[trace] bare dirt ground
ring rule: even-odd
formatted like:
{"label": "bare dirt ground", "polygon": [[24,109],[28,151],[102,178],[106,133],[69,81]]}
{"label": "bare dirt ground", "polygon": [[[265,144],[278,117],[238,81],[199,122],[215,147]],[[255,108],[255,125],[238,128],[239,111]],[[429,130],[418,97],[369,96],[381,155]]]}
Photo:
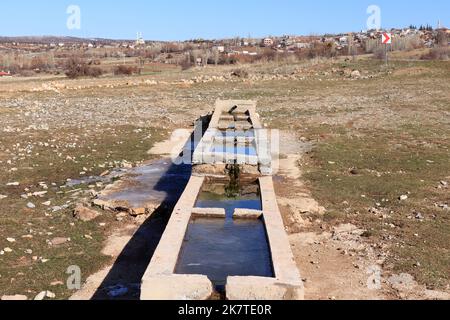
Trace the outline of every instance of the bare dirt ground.
{"label": "bare dirt ground", "polygon": [[[21,295],[31,300],[42,291],[50,291],[46,298],[95,298],[136,299],[139,292],[139,277],[149,260],[170,212],[170,203],[160,207],[153,219],[147,214],[136,217],[89,207],[93,198],[123,176],[109,176],[118,171],[124,173],[148,160],[166,157],[174,143],[158,144],[179,128],[189,128],[195,119],[210,112],[216,99],[254,99],[265,124],[284,131],[279,174],[275,177],[277,193],[295,256],[305,282],[307,299],[448,299],[450,254],[449,172],[450,122],[450,62],[393,62],[387,69],[379,61],[363,60],[318,61],[195,69],[184,72],[173,70],[156,75],[78,80],[54,79],[0,80],[0,291],[0,296]],[[84,289],[77,293],[66,288],[67,268],[73,265],[81,266]],[[78,202],[100,215],[93,220],[83,221],[72,216]],[[234,68],[248,69],[250,76],[243,78],[230,76]],[[124,278],[124,272],[131,265],[135,273]],[[84,180],[85,184],[69,183]]]}

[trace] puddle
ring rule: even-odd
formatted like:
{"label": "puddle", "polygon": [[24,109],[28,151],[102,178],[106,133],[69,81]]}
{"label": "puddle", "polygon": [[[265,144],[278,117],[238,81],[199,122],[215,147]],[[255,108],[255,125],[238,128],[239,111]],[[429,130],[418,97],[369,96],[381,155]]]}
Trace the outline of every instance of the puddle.
{"label": "puddle", "polygon": [[121,180],[117,184],[112,186],[99,196],[98,199],[104,201],[127,202],[131,208],[140,208],[149,203],[160,203],[164,201],[172,202],[176,202],[183,191],[190,178],[192,170],[192,165],[174,165],[170,159],[164,159],[151,162],[151,163],[129,170],[126,176],[123,176]]}
{"label": "puddle", "polygon": [[87,185],[94,184],[100,182],[104,184],[110,183],[110,182],[127,174],[127,170],[123,169],[118,169],[114,170],[109,174],[105,176],[93,176],[85,177],[78,179],[73,179],[69,181],[66,183],[66,187],[70,188],[82,185]]}
{"label": "puddle", "polygon": [[193,218],[190,222],[185,237],[184,243],[179,256],[179,260],[175,272],[179,274],[199,274],[208,276],[218,292],[223,292],[227,277],[232,276],[250,276],[273,277],[272,261],[264,223],[261,219],[247,220],[233,219],[234,209],[248,209],[261,210],[262,206],[259,191],[259,185],[251,184],[239,188],[239,193],[231,198],[227,196],[227,187],[223,184],[208,183],[204,186],[196,203],[196,208],[223,208],[226,212],[226,219],[212,218]]}

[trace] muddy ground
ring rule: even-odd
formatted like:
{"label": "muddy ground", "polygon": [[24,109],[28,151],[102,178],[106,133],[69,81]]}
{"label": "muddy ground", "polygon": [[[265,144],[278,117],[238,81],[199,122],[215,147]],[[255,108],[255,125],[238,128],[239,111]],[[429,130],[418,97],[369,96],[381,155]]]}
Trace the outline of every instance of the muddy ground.
{"label": "muddy ground", "polygon": [[[173,201],[154,202],[156,214],[131,215],[91,206],[92,200],[108,186],[123,180],[123,175],[151,160],[166,158],[174,144],[161,143],[179,128],[191,129],[194,120],[212,111],[215,99],[258,99],[258,110],[267,126],[282,130],[284,140],[279,172],[275,178],[277,194],[298,266],[304,279],[307,299],[449,299],[450,231],[449,191],[450,175],[449,147],[450,143],[450,62],[392,62],[388,69],[380,61],[364,60],[318,61],[195,69],[145,76],[74,80],[54,79],[0,80],[0,296],[21,295],[31,300],[42,291],[51,291],[47,298],[138,298],[139,280],[164,229]],[[78,265],[82,272],[83,290],[76,292],[67,288],[67,267]],[[94,220],[83,221],[73,215],[75,206],[81,203],[98,214]],[[230,76],[234,68],[248,69],[250,75],[245,78]],[[70,183],[79,179],[85,184]],[[86,179],[91,176],[105,179]]]}

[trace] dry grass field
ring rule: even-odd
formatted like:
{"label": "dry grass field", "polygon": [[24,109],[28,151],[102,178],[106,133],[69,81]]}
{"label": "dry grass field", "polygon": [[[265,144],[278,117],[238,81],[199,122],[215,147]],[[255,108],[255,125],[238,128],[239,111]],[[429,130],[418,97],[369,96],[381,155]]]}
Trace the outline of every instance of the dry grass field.
{"label": "dry grass field", "polygon": [[[168,138],[174,129],[191,127],[194,120],[210,112],[216,99],[253,99],[258,101],[258,110],[267,126],[288,132],[296,140],[311,143],[313,148],[293,162],[300,175],[283,179],[298,179],[302,190],[310,195],[324,210],[302,210],[295,206],[299,193],[286,181],[277,183],[279,196],[290,200],[286,203],[280,203],[300,269],[305,277],[307,297],[320,299],[341,298],[373,298],[365,291],[352,296],[345,287],[346,278],[354,279],[356,271],[360,287],[365,287],[366,270],[358,263],[372,258],[383,271],[383,292],[374,298],[423,298],[447,297],[450,292],[450,71],[449,61],[391,61],[389,68],[379,61],[364,57],[356,60],[349,59],[195,68],[185,71],[172,68],[135,76],[69,80],[61,76],[25,79],[0,79],[0,296],[22,294],[31,299],[41,291],[50,290],[59,299],[67,299],[74,293],[66,288],[67,268],[73,264],[81,267],[84,279],[112,263],[112,258],[101,253],[108,236],[133,219],[117,221],[115,214],[99,211],[101,217],[89,222],[78,221],[72,214],[75,206],[114,181],[75,186],[67,185],[68,180],[99,175],[109,170],[137,165],[152,158],[148,152],[155,144]],[[335,235],[338,227],[351,224],[361,231],[357,240],[364,249],[346,248]],[[306,234],[326,237],[329,232],[329,240],[313,240],[307,250],[300,250]],[[422,291],[408,292],[396,280],[395,275],[411,280],[407,285],[420,287]],[[336,287],[332,288],[320,274],[335,272],[338,279],[328,279]],[[235,69],[245,69],[249,74],[241,77],[231,75]]]}

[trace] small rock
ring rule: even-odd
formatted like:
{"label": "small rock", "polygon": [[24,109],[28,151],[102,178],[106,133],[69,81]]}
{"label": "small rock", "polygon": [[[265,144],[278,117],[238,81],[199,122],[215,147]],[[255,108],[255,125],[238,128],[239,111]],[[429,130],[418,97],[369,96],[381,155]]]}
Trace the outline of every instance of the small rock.
{"label": "small rock", "polygon": [[73,214],[75,218],[76,218],[84,222],[88,222],[93,220],[97,218],[100,214],[96,211],[89,208],[88,208],[82,204],[78,204],[75,209]]}
{"label": "small rock", "polygon": [[7,186],[18,186],[21,184],[18,182],[10,182],[12,183],[7,183]]}
{"label": "small rock", "polygon": [[4,195],[2,195],[0,193],[0,200],[2,200],[8,197]]}
{"label": "small rock", "polygon": [[47,202],[42,203],[42,205],[46,206],[50,206],[51,205],[51,201],[47,201]]}
{"label": "small rock", "polygon": [[351,77],[354,78],[360,78],[361,76],[361,75],[360,71],[356,70],[355,70],[351,73]]}
{"label": "small rock", "polygon": [[34,192],[32,195],[32,196],[37,197],[41,197],[48,193],[48,191],[43,191],[39,192]]}
{"label": "small rock", "polygon": [[39,301],[44,300],[44,299],[46,296],[46,291],[43,291],[41,292],[35,296],[34,300]]}
{"label": "small rock", "polygon": [[23,295],[5,295],[0,298],[1,301],[23,301],[28,300],[27,296]]}
{"label": "small rock", "polygon": [[134,208],[130,210],[131,212],[130,211],[131,216],[137,217],[135,216],[145,215],[147,213],[147,209],[145,208]]}
{"label": "small rock", "polygon": [[423,217],[422,213],[418,212],[416,213],[415,214],[415,219],[420,220],[424,220],[424,215]]}
{"label": "small rock", "polygon": [[56,246],[64,244],[70,241],[70,239],[69,238],[57,237],[53,239],[50,242],[51,245]]}
{"label": "small rock", "polygon": [[53,292],[49,291],[41,291],[34,299],[34,300],[39,301],[46,299],[44,298],[48,298],[52,299],[56,298],[56,296]]}
{"label": "small rock", "polygon": [[401,195],[399,198],[400,201],[404,201],[408,199],[408,196],[406,195]]}
{"label": "small rock", "polygon": [[121,212],[117,214],[116,217],[116,221],[120,221],[119,222],[123,220],[127,215],[126,213],[122,212]]}
{"label": "small rock", "polygon": [[440,184],[445,187],[449,186],[448,185],[448,182],[446,181],[440,181]]}
{"label": "small rock", "polygon": [[17,241],[13,238],[7,238],[6,240],[11,243],[13,243]]}
{"label": "small rock", "polygon": [[10,253],[14,251],[10,248],[8,247],[7,247],[2,250],[6,253]]}
{"label": "small rock", "polygon": [[37,207],[32,203],[30,201],[27,205],[27,206],[29,209],[33,209]]}

